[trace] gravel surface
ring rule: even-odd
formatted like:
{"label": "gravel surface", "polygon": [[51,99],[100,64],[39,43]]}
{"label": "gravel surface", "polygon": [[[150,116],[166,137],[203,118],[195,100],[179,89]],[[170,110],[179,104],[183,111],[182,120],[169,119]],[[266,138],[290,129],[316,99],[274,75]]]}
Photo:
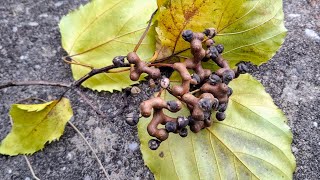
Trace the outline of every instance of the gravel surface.
{"label": "gravel surface", "polygon": [[[320,115],[319,111],[320,101],[320,54],[320,2],[316,0],[285,0],[286,25],[289,31],[283,47],[275,57],[267,63],[259,67],[251,67],[252,74],[263,83],[275,102],[286,114],[294,134],[293,151],[297,160],[297,167],[294,179],[302,179],[315,180],[320,178]],[[2,0],[0,7],[0,83],[12,80],[42,80],[72,82],[70,67],[64,63],[59,58],[66,54],[61,47],[58,25],[60,18],[71,10],[88,1],[85,0],[23,0],[19,1],[9,0]],[[77,94],[67,94],[73,103],[74,115],[72,121],[87,138],[94,148],[109,174],[111,179],[153,179],[152,175],[144,164],[139,149],[139,142],[136,128],[129,128],[123,120],[125,114],[136,109],[141,101],[148,98],[153,92],[144,84],[139,86],[144,91],[138,95],[131,95],[127,93],[97,93],[86,90],[82,91],[108,115],[103,119],[90,109]],[[67,125],[65,133],[59,141],[48,145],[44,150],[29,157],[31,163],[37,176],[41,179],[83,179],[87,180],[104,179],[103,174],[89,149],[81,138],[71,127]],[[25,98],[34,97],[50,100],[57,98],[63,89],[34,86],[32,87],[17,87],[0,90],[0,139],[3,139],[10,130],[10,124],[8,113],[11,104]],[[0,156],[0,179],[32,179],[32,175],[23,156],[12,157]]]}

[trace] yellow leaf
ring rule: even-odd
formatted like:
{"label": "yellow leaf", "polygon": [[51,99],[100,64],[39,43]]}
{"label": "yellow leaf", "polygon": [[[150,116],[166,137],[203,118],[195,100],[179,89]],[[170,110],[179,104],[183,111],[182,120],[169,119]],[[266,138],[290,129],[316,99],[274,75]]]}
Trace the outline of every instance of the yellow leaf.
{"label": "yellow leaf", "polygon": [[[171,0],[160,8],[158,16],[158,26],[156,29],[162,46],[167,47],[171,53],[180,51],[189,48],[190,44],[184,41],[181,36],[183,30],[189,29],[198,32],[202,32],[207,28],[213,27],[217,29],[218,34],[215,39],[217,43],[224,45],[225,49],[223,56],[229,63],[232,67],[240,61],[249,61],[258,65],[270,59],[280,47],[284,40],[286,33],[283,20],[282,0],[230,0],[226,1],[220,0],[199,0],[189,1]],[[169,52],[162,52],[167,54]]]}
{"label": "yellow leaf", "polygon": [[10,112],[11,117],[13,122],[13,126],[11,131],[4,140],[0,143],[0,153],[3,154],[13,156],[20,154],[32,154],[44,148],[44,146],[47,142],[51,142],[55,140],[58,140],[63,133],[66,123],[69,121],[73,114],[69,100],[63,97],[62,99],[42,104],[35,104],[31,105],[17,104],[12,105]]}
{"label": "yellow leaf", "polygon": [[[230,99],[225,120],[221,122],[216,121],[213,113],[213,125],[196,134],[190,131],[187,137],[183,138],[175,134],[170,134],[168,139],[161,143],[160,147],[155,151],[148,149],[148,142],[151,138],[146,131],[150,118],[141,119],[138,125],[142,153],[146,164],[154,174],[156,179],[168,179],[173,180],[177,179],[190,180],[199,179],[208,180],[215,179],[219,180],[232,179],[264,179],[268,180],[275,179],[291,179],[296,166],[294,157],[291,151],[292,134],[289,127],[286,124],[286,118],[282,112],[274,104],[269,94],[266,93],[263,86],[256,80],[249,75],[242,75],[237,79],[233,80],[230,85],[234,92]],[[175,114],[167,112],[168,115],[173,117],[182,116],[188,116],[190,113],[187,108],[183,108],[182,110]],[[168,93],[164,93],[163,97],[167,100],[175,99]]]}
{"label": "yellow leaf", "polygon": [[[136,44],[145,30],[148,22],[152,13],[157,9],[155,1],[135,0],[93,0],[93,1],[64,17],[59,24],[62,38],[62,46],[74,60],[83,64],[96,68],[104,67],[112,64],[112,60],[115,56],[126,55],[133,50]],[[121,73],[106,73],[97,75],[84,82],[83,86],[100,91],[107,91],[120,90],[135,83],[129,79],[129,71]],[[155,51],[155,31],[153,25],[147,36],[144,40],[138,51],[140,58],[146,60],[150,59]],[[90,71],[90,68],[77,65],[72,65],[73,76],[77,80]]]}

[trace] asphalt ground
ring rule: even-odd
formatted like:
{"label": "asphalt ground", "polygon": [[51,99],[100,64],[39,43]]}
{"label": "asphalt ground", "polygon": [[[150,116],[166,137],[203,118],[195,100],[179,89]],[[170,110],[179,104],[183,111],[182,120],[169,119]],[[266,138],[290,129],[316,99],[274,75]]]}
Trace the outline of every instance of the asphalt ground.
{"label": "asphalt ground", "polygon": [[[297,168],[293,178],[298,180],[302,179],[315,180],[320,178],[320,115],[319,111],[320,101],[320,64],[320,6],[319,0],[284,0],[285,22],[288,31],[288,35],[284,44],[275,57],[267,63],[259,67],[251,67],[250,71],[266,88],[273,98],[275,102],[285,113],[289,120],[289,125],[292,129],[294,137],[292,149],[297,161]],[[71,82],[72,78],[69,66],[60,60],[65,54],[60,44],[60,35],[58,27],[59,19],[71,10],[88,1],[85,0],[23,0],[19,1],[9,0],[2,0],[0,6],[0,83],[15,80],[41,80]],[[143,91],[137,95],[133,95],[123,92],[109,93],[105,92],[99,93],[86,90],[81,91],[91,100],[108,116],[102,119],[75,93],[68,94],[74,108],[74,117],[71,121],[76,125],[85,136],[96,151],[111,179],[153,179],[152,174],[144,164],[139,147],[139,141],[137,137],[137,131],[135,127],[128,127],[123,120],[126,114],[137,109],[140,102],[149,97],[153,92],[146,84],[138,85]],[[47,145],[45,149],[29,157],[31,163],[37,176],[41,179],[83,179],[87,180],[103,179],[104,176],[88,147],[72,127],[67,126],[64,134],[58,142]],[[11,104],[23,99],[31,97],[37,97],[48,100],[56,99],[64,89],[38,86],[30,87],[17,87],[0,90],[0,139],[4,138],[11,128],[8,112]],[[32,179],[32,175],[23,156],[12,157],[0,156],[0,179]]]}

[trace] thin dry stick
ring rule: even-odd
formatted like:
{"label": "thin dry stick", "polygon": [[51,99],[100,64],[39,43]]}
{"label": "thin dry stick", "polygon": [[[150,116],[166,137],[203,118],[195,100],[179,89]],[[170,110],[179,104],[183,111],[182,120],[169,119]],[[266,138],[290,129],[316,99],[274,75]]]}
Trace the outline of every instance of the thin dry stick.
{"label": "thin dry stick", "polygon": [[162,58],[154,61],[154,63],[159,63],[169,59],[178,55],[182,53],[191,49],[192,48],[188,48],[183,50],[182,50],[175,53],[167,57]]}
{"label": "thin dry stick", "polygon": [[109,176],[108,176],[107,172],[103,166],[100,160],[92,147],[81,132],[80,131],[74,124],[69,121],[68,123],[81,137],[89,147],[93,154],[94,154],[95,158],[100,166],[100,167],[104,173],[107,179],[110,180]]}
{"label": "thin dry stick", "polygon": [[16,86],[24,86],[37,85],[52,86],[63,87],[67,87],[67,88],[71,86],[68,84],[56,82],[40,81],[28,81],[18,82],[10,81],[12,82],[8,82],[4,84],[0,85],[0,89],[4,89],[4,88]]}
{"label": "thin dry stick", "polygon": [[158,10],[159,9],[155,10],[151,16],[147,27],[140,39],[136,46],[135,47],[133,52],[137,52],[137,51],[141,44],[148,32],[150,28],[152,21],[152,20],[154,16]]}
{"label": "thin dry stick", "polygon": [[[95,68],[89,65],[84,64],[76,61],[76,60],[71,59],[70,57],[66,56],[67,57],[63,57],[62,59],[65,63],[70,64],[78,65],[92,69],[93,69]],[[69,59],[71,60],[66,60]]]}
{"label": "thin dry stick", "polygon": [[[111,65],[98,69],[92,69],[89,73],[85,75],[81,78],[74,82],[73,81],[73,86],[77,87],[78,86],[79,86],[85,81],[93,76],[101,73],[108,72],[109,70],[117,68],[115,65]],[[130,67],[130,65],[131,64],[127,63],[122,66],[123,67]]]}
{"label": "thin dry stick", "polygon": [[34,179],[39,180],[40,180],[35,174],[30,162],[26,155],[23,155],[26,161],[29,168]]}
{"label": "thin dry stick", "polygon": [[17,104],[21,103],[25,101],[32,100],[36,100],[40,101],[44,103],[48,102],[40,98],[34,97],[30,97],[25,99],[20,100],[17,102],[15,103]]}

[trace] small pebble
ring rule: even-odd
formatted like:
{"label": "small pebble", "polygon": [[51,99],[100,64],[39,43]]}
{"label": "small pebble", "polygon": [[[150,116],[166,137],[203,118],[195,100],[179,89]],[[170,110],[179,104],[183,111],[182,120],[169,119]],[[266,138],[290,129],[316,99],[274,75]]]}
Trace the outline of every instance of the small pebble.
{"label": "small pebble", "polygon": [[320,36],[313,30],[309,29],[305,29],[305,34],[309,37],[313,39],[320,40]]}
{"label": "small pebble", "polygon": [[20,60],[23,60],[27,59],[27,56],[20,56]]}
{"label": "small pebble", "polygon": [[29,26],[33,26],[34,27],[39,25],[39,23],[35,22],[29,22],[28,24]]}
{"label": "small pebble", "polygon": [[288,17],[294,18],[302,16],[299,14],[289,14]]}
{"label": "small pebble", "polygon": [[139,143],[133,142],[128,145],[128,146],[131,151],[136,151],[137,150],[139,146],[138,144]]}
{"label": "small pebble", "polygon": [[136,86],[135,86],[131,88],[131,93],[135,95],[135,94],[139,94],[141,91],[141,89]]}
{"label": "small pebble", "polygon": [[17,32],[18,30],[18,28],[17,27],[13,27],[12,30],[13,32]]}
{"label": "small pebble", "polygon": [[84,180],[91,180],[92,179],[89,175],[85,175]]}
{"label": "small pebble", "polygon": [[48,17],[48,14],[44,13],[39,15],[40,18],[44,18]]}
{"label": "small pebble", "polygon": [[39,65],[35,65],[35,69],[41,69],[41,66]]}
{"label": "small pebble", "polygon": [[54,4],[55,7],[61,7],[59,6],[63,5],[64,2],[62,1],[60,1]]}
{"label": "small pebble", "polygon": [[318,127],[318,123],[317,122],[313,122],[313,126],[316,127]]}
{"label": "small pebble", "polygon": [[72,154],[70,153],[67,154],[67,159],[70,160],[73,158]]}

